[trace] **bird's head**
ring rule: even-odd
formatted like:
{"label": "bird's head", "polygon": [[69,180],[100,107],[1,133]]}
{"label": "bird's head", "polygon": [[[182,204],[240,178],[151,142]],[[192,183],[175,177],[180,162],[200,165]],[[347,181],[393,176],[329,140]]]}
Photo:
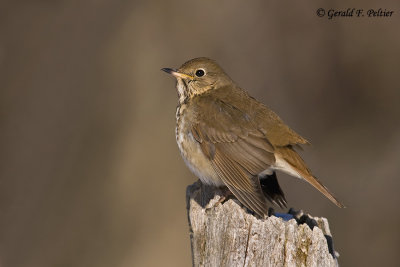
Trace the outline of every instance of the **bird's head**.
{"label": "bird's head", "polygon": [[162,70],[174,76],[177,80],[177,86],[176,86],[180,102],[183,103],[187,99],[200,94],[207,92],[207,91],[223,87],[232,83],[232,81],[229,77],[215,61],[204,57],[203,57],[190,60],[186,62],[177,70],[169,68],[163,68]]}

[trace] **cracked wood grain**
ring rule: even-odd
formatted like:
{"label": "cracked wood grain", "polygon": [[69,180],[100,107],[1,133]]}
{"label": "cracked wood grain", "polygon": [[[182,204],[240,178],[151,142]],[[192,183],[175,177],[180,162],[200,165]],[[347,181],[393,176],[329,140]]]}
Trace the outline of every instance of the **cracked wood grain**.
{"label": "cracked wood grain", "polygon": [[222,204],[216,204],[220,198],[218,189],[202,185],[199,181],[187,187],[187,204],[193,266],[326,266],[338,266],[337,260],[330,255],[324,234],[331,235],[328,222],[325,218],[314,218],[319,225],[312,230],[305,224],[298,225],[295,220],[285,221],[274,216],[264,219],[260,219],[247,212],[236,200],[231,199]]}

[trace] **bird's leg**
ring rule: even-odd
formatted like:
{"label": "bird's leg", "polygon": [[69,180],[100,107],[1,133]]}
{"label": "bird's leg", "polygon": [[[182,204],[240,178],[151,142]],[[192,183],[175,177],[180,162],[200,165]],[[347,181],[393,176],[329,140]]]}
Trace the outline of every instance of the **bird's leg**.
{"label": "bird's leg", "polygon": [[226,201],[233,197],[234,197],[234,196],[230,190],[226,187],[221,187],[220,189],[221,193],[220,198],[216,204],[215,205],[223,204]]}
{"label": "bird's leg", "polygon": [[206,210],[208,210],[220,204],[222,204],[226,201],[230,199],[231,197],[235,197],[234,196],[231,192],[227,187],[220,187],[219,189],[221,193],[220,194],[219,193],[220,197],[217,202],[213,203],[215,204],[210,203],[206,206]]}

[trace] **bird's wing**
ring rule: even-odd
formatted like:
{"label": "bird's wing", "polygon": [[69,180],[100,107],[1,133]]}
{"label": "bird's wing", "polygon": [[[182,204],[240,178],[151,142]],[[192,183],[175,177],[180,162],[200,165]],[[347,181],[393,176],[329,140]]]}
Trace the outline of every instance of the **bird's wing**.
{"label": "bird's wing", "polygon": [[225,87],[218,90],[213,90],[210,95],[227,103],[233,102],[236,106],[235,107],[241,110],[249,112],[247,114],[257,126],[259,130],[263,133],[271,144],[275,147],[281,147],[291,145],[300,147],[300,145],[309,144],[309,142],[285,124],[277,114],[260,102],[251,97],[246,91],[232,87]]}
{"label": "bird's wing", "polygon": [[192,135],[199,142],[203,152],[210,160],[214,169],[220,178],[241,203],[261,216],[267,215],[267,207],[266,200],[261,188],[258,174],[268,168],[276,161],[273,153],[274,149],[263,133],[258,130],[252,123],[251,119],[241,111],[223,102],[218,101],[199,101],[196,103],[202,112],[196,116],[197,120],[192,124]]}
{"label": "bird's wing", "polygon": [[274,147],[282,147],[290,145],[293,146],[300,147],[300,145],[309,144],[309,142],[285,124],[282,120],[277,114],[260,103],[260,107],[261,108],[257,109],[258,113],[255,117],[257,122],[260,126],[260,128]]}
{"label": "bird's wing", "polygon": [[[228,103],[229,98],[237,105],[231,108],[238,112],[241,110],[248,110],[250,114],[245,114],[245,118],[249,119],[255,126],[253,126],[249,123],[246,128],[254,129],[255,128],[262,133],[264,137],[271,146],[275,155],[282,157],[295,172],[318,190],[339,207],[344,207],[344,205],[340,203],[316,177],[312,175],[305,163],[294,149],[294,147],[299,147],[304,144],[309,144],[309,142],[287,126],[280,118],[278,115],[258,101],[252,101],[250,96],[244,90],[228,90],[231,88],[225,88],[225,90],[214,90],[213,93],[214,99],[217,98]],[[236,117],[241,117],[236,114]]]}

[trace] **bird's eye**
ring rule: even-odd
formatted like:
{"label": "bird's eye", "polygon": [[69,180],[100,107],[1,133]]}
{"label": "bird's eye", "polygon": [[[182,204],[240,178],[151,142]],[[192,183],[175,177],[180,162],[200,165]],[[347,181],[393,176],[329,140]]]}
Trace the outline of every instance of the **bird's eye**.
{"label": "bird's eye", "polygon": [[205,75],[205,73],[203,69],[198,69],[195,74],[197,77],[201,77]]}

